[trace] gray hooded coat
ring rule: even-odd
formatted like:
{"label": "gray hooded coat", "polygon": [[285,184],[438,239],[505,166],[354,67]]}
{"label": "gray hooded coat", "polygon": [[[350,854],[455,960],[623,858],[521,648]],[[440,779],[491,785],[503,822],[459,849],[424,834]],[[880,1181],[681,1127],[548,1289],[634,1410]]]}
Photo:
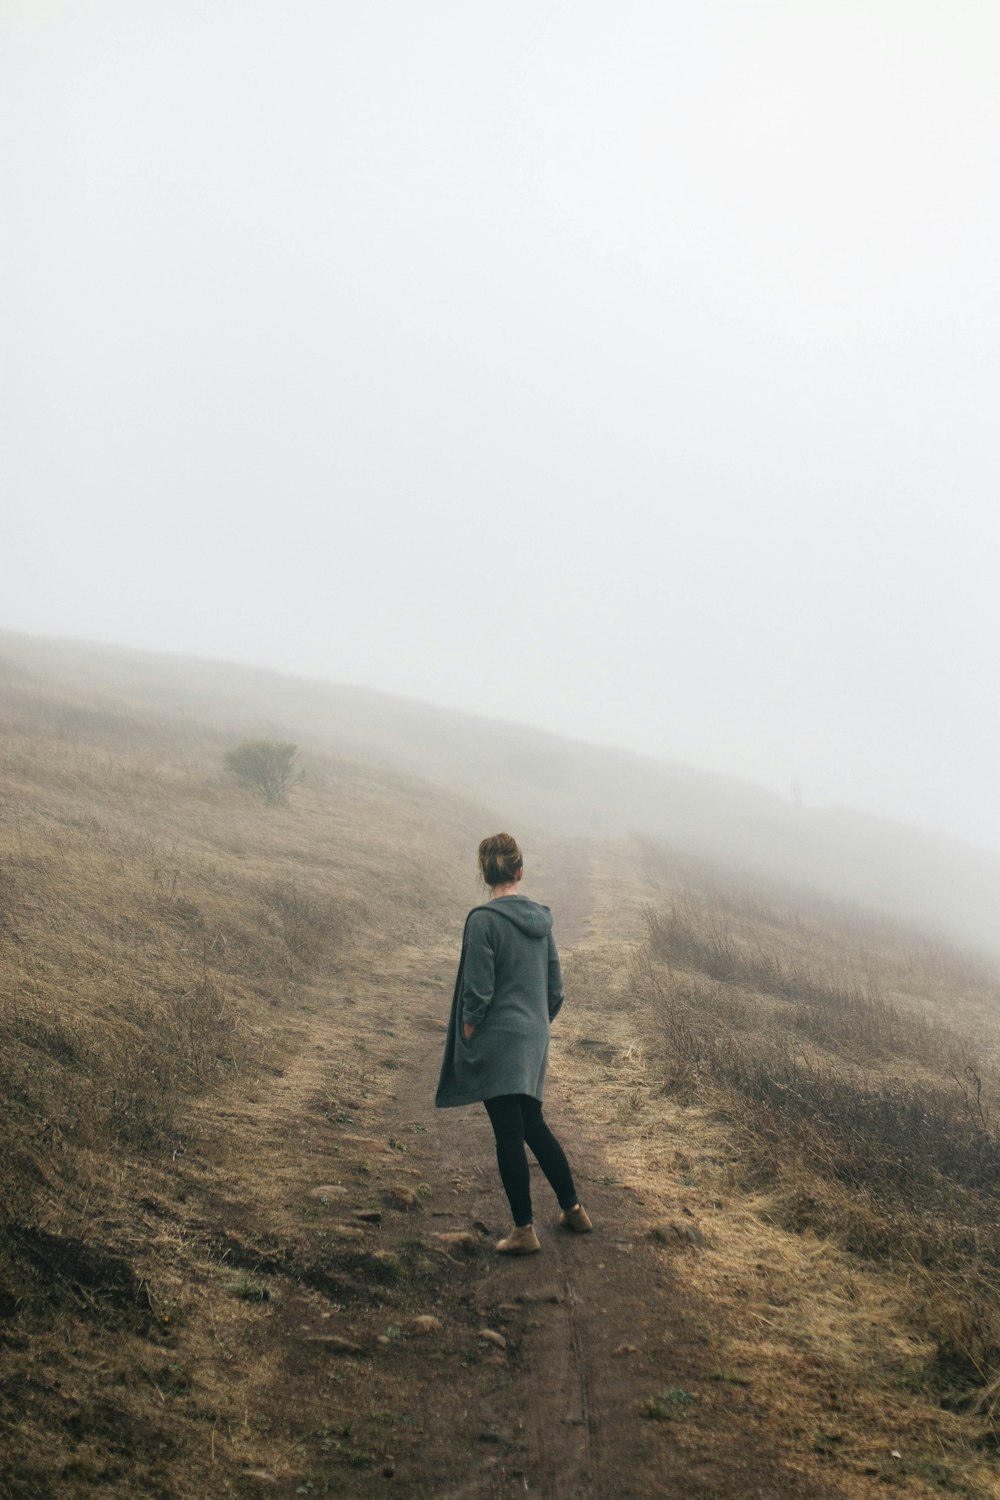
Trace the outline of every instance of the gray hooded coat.
{"label": "gray hooded coat", "polygon": [[[520,895],[500,897],[473,909],[467,917],[436,1101],[439,1107],[464,1105],[507,1094],[525,1094],[542,1101],[548,1056],[549,1024],[563,1004],[563,985],[549,909]],[[462,1033],[465,1022],[477,1028],[469,1041]]]}

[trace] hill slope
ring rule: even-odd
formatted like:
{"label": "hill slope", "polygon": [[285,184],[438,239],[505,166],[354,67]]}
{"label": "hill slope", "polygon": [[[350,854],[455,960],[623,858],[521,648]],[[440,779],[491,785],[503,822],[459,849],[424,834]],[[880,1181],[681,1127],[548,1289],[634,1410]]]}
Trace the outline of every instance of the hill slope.
{"label": "hill slope", "polygon": [[293,740],[305,747],[416,775],[494,808],[501,822],[540,826],[565,835],[645,833],[752,875],[818,889],[1000,953],[1000,857],[944,837],[844,809],[800,809],[751,784],[612,749],[586,745],[525,726],[494,722],[361,689],[304,680],[246,667],[20,637],[0,634],[1,677],[9,713],[15,718],[24,692],[30,704],[46,683],[75,705],[75,713],[93,728],[109,699],[108,741],[128,732],[128,716],[155,716],[168,746],[178,716],[189,716],[225,735],[262,734]]}
{"label": "hill slope", "polygon": [[[771,885],[596,819],[583,837],[568,794],[554,830],[529,814],[545,794],[466,766],[464,784],[498,792],[477,798],[413,770],[433,757],[434,736],[399,738],[425,711],[375,700],[392,733],[359,711],[348,727],[304,729],[313,691],[332,714],[327,689],[139,657],[65,656],[43,646],[6,654],[0,773],[0,1416],[5,1431],[2,1498],[369,1495],[391,1482],[401,1495],[698,1496],[863,1496],[874,1478],[905,1496],[994,1493],[1000,1359],[995,1196],[998,982],[990,965],[898,924],[780,882]],[[550,1102],[598,1226],[589,1240],[560,1240],[542,1186],[537,1197],[544,1255],[521,1265],[498,1264],[489,1242],[506,1225],[486,1123],[477,1111],[434,1112],[431,1101],[477,837],[521,809],[532,894],[554,905],[570,997],[554,1038]],[[307,775],[285,807],[269,808],[220,774],[224,750],[251,729],[300,738]],[[463,756],[490,733],[466,722]]]}

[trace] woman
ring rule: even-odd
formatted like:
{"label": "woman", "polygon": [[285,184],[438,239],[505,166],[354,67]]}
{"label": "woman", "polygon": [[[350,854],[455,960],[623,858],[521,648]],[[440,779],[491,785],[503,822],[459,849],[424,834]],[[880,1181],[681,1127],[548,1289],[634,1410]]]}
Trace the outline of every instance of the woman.
{"label": "woman", "polygon": [[467,917],[436,1103],[441,1108],[483,1101],[493,1127],[500,1175],[514,1218],[514,1231],[496,1244],[502,1254],[531,1254],[541,1249],[533,1224],[527,1142],[559,1200],[562,1226],[579,1233],[589,1232],[593,1225],[580,1204],[564,1152],[542,1117],[542,1099],[548,1055],[549,1025],[563,1003],[563,987],[550,910],[523,897],[517,889],[523,874],[523,856],[512,835],[501,833],[482,840],[478,851],[481,874],[491,898],[488,904],[475,907]]}

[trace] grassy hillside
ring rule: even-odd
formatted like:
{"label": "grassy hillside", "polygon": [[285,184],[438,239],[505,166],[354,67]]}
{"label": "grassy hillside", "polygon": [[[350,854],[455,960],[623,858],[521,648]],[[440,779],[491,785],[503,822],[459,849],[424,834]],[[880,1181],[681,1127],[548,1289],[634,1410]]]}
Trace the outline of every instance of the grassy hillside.
{"label": "grassy hillside", "polygon": [[913,1328],[933,1346],[924,1377],[938,1382],[944,1399],[968,1400],[995,1416],[1000,1402],[1000,1098],[1000,970],[909,931],[783,892],[747,891],[705,871],[680,886],[671,857],[650,853],[651,866],[673,892],[668,904],[646,909],[647,937],[635,957],[634,992],[647,1009],[647,1055],[667,1091],[688,1103],[707,1105],[734,1129],[742,1181],[767,1195],[769,1216],[778,1224],[828,1239],[869,1263],[905,1267],[909,1294],[900,1296]]}
{"label": "grassy hillside", "polygon": [[[22,673],[5,683],[0,758],[0,1307],[5,1321],[3,1397],[7,1420],[19,1430],[19,1464],[0,1481],[0,1494],[52,1496],[54,1483],[156,1487],[163,1460],[144,1443],[144,1401],[128,1389],[137,1369],[174,1365],[170,1352],[192,1341],[178,1328],[180,1291],[193,1281],[185,1200],[197,1221],[206,1212],[197,1190],[209,1182],[224,1199],[236,1142],[217,1132],[219,1116],[249,1104],[310,1040],[313,1017],[338,1005],[345,1062],[339,1087],[372,1091],[376,1066],[352,1026],[352,984],[370,988],[383,975],[389,1028],[393,966],[411,945],[433,954],[475,895],[470,856],[485,814],[407,777],[313,752],[304,759],[305,778],[286,807],[274,808],[222,776],[222,754],[234,737],[182,714],[142,717],[125,701],[70,691],[64,696]],[[81,1442],[80,1413],[99,1411],[106,1387],[119,1386],[112,1413]],[[188,1445],[182,1420],[158,1439],[172,1454]],[[207,1494],[194,1478],[180,1493]]]}
{"label": "grassy hillside", "polygon": [[833,1493],[845,1470],[907,1494],[993,1495],[999,1481],[994,1454],[1000,1431],[1000,1242],[997,1231],[1000,1148],[1000,968],[903,924],[784,885],[750,884],[726,870],[645,840],[624,847],[607,865],[598,926],[629,932],[628,958],[608,943],[581,959],[591,1006],[576,1047],[623,1181],[681,1214],[679,1235],[695,1225],[711,1247],[697,1259],[679,1260],[678,1295],[696,1305],[691,1324],[712,1354],[719,1379],[755,1390],[779,1429],[791,1432],[828,1467],[828,1482],[814,1478],[814,1493]]}
{"label": "grassy hillside", "polygon": [[614,836],[639,831],[757,878],[790,882],[883,910],[969,943],[1000,951],[1000,858],[946,838],[846,810],[800,808],[748,783],[616,750],[586,745],[522,726],[493,722],[364,690],[302,680],[251,668],[0,635],[8,712],[17,718],[20,676],[48,681],[94,732],[104,712],[109,743],[129,734],[129,718],[155,719],[167,744],[185,716],[231,736],[235,732],[276,736],[360,762],[396,768],[497,808],[502,822],[530,824],[568,835]]}
{"label": "grassy hillside", "polygon": [[[462,915],[478,897],[471,856],[482,832],[511,822],[528,848],[533,895],[554,901],[568,946],[568,1003],[554,1067],[607,1228],[583,1303],[652,1325],[658,1297],[675,1320],[669,1342],[645,1347],[594,1325],[613,1353],[600,1369],[612,1429],[638,1496],[655,1493],[665,1448],[695,1476],[756,1436],[786,1477],[764,1493],[864,1495],[873,1476],[907,1496],[991,1494],[1000,1399],[998,974],[991,961],[874,907],[819,890],[809,837],[770,879],[721,862],[707,830],[712,787],[746,830],[765,824],[763,794],[538,736],[534,740],[423,709],[250,672],[7,640],[0,658],[0,1405],[8,1455],[0,1471],[1,1497],[367,1494],[385,1483],[386,1453],[408,1452],[410,1494],[439,1493],[452,1465],[481,1464],[480,1429],[452,1451],[465,1408],[490,1410],[508,1388],[514,1407],[551,1374],[529,1366],[529,1326],[495,1367],[470,1351],[496,1271],[478,1250],[458,1265],[433,1232],[460,1193],[496,1196],[487,1141],[438,1181],[449,1138],[434,1138],[429,1101]],[[298,739],[305,778],[274,808],[223,774],[224,752],[250,732]],[[713,859],[649,836],[610,837],[642,791],[659,785],[656,820],[685,805]],[[456,1329],[453,1347],[423,1357],[405,1330],[431,1306]],[[389,1350],[390,1364],[329,1358],[344,1319],[358,1348]],[[604,786],[612,807],[593,802],[590,839],[566,840]],[[985,900],[991,876],[971,859],[961,878]],[[685,1376],[663,1374],[663,1350],[685,1347]],[[909,835],[885,830],[885,859],[903,859]],[[881,832],[859,819],[851,849],[875,847]],[[494,1295],[489,1317],[513,1319],[510,1300]],[[526,1471],[511,1460],[503,1481],[516,1489]],[[574,1323],[577,1358],[597,1361]]]}

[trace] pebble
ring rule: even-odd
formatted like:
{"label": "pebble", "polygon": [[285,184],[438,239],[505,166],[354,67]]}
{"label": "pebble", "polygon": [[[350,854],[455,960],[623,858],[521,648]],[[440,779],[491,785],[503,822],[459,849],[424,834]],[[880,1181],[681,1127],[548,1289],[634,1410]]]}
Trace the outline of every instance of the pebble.
{"label": "pebble", "polygon": [[362,1351],[361,1345],[348,1339],[335,1335],[312,1335],[305,1341],[324,1347],[329,1353],[344,1355],[359,1355]]}
{"label": "pebble", "polygon": [[419,1315],[412,1320],[412,1326],[415,1333],[419,1335],[425,1335],[440,1332],[443,1326],[440,1319],[432,1315]]}
{"label": "pebble", "polygon": [[504,1336],[495,1330],[485,1328],[480,1330],[479,1334],[479,1338],[484,1341],[488,1342],[501,1349],[506,1349],[507,1342]]}
{"label": "pebble", "polygon": [[417,1192],[413,1189],[404,1185],[393,1185],[387,1192],[387,1200],[390,1206],[400,1211],[407,1212],[419,1206],[419,1200]]}
{"label": "pebble", "polygon": [[458,1231],[456,1232],[443,1232],[435,1233],[433,1237],[439,1242],[447,1247],[460,1250],[468,1254],[475,1254],[479,1247],[479,1242],[475,1235],[467,1231]]}

